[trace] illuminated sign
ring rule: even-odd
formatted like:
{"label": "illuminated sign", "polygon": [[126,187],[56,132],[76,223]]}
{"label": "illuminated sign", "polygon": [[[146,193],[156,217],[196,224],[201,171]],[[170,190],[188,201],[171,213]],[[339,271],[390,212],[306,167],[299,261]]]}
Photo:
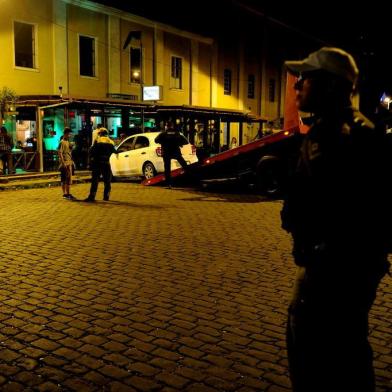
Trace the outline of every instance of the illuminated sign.
{"label": "illuminated sign", "polygon": [[143,86],[143,100],[146,101],[157,101],[162,100],[162,86]]}

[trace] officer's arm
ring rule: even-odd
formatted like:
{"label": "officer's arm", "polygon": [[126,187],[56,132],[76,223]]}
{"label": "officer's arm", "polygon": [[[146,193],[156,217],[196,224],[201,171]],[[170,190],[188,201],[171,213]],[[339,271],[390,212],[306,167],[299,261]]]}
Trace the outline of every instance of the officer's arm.
{"label": "officer's arm", "polygon": [[96,154],[97,144],[98,143],[95,143],[90,147],[89,152],[90,159],[93,163]]}
{"label": "officer's arm", "polygon": [[162,134],[161,132],[155,139],[155,143],[161,144]]}

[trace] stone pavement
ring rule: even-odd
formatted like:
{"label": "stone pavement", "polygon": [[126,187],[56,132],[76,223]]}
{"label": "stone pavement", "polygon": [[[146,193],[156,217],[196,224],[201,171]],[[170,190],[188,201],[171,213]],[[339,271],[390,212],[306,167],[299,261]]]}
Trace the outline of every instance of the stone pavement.
{"label": "stone pavement", "polygon": [[[191,392],[240,391],[288,392],[290,388],[284,340],[286,312],[295,271],[290,255],[290,238],[279,228],[280,201],[267,201],[256,195],[206,193],[190,190],[143,187],[137,184],[113,183],[112,201],[89,204],[62,200],[60,187],[0,192],[1,215],[0,302],[0,391],[187,391]],[[372,343],[375,350],[378,392],[392,390],[391,277],[383,281],[371,318]],[[73,186],[72,193],[79,198],[87,197],[89,184]]]}

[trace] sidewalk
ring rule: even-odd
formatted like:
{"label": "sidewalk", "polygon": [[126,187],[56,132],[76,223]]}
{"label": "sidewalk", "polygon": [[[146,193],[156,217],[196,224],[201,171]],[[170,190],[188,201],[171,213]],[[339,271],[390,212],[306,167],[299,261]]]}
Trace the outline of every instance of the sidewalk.
{"label": "sidewalk", "polygon": [[[2,176],[0,178],[0,191],[25,189],[38,188],[61,186],[60,174],[57,170],[56,172],[36,173],[29,173],[16,175]],[[91,179],[91,172],[87,170],[79,170],[81,171],[76,171],[73,177],[73,184],[77,184],[89,182]]]}

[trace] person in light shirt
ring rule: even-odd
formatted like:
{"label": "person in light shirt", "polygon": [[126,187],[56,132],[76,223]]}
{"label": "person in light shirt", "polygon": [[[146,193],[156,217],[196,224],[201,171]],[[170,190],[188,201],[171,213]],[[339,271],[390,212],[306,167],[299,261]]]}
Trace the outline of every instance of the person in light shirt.
{"label": "person in light shirt", "polygon": [[72,184],[72,176],[74,168],[74,163],[72,157],[72,146],[70,142],[70,138],[72,132],[70,128],[66,127],[64,130],[63,136],[60,142],[58,150],[59,161],[60,163],[59,167],[61,175],[61,181],[63,193],[63,198],[67,200],[76,200],[76,198],[70,193],[70,189]]}

